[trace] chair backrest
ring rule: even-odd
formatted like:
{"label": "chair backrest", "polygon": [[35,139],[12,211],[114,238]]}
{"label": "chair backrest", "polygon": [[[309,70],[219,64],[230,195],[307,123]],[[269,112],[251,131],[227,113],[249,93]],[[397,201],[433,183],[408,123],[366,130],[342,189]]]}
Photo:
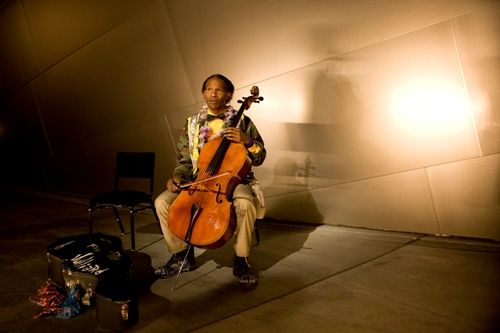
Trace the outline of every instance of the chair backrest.
{"label": "chair backrest", "polygon": [[136,180],[149,181],[149,194],[153,194],[155,164],[155,152],[118,152],[116,158],[115,181],[115,190],[121,189],[122,179]]}

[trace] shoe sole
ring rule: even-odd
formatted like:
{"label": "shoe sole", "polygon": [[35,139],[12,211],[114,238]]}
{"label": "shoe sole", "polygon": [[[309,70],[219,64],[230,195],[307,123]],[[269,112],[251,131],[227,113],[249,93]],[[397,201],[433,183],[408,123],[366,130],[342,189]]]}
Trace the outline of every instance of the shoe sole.
{"label": "shoe sole", "polygon": [[[177,270],[175,271],[174,271],[170,274],[162,275],[161,273],[159,274],[155,272],[155,276],[160,279],[168,279],[168,278],[176,276],[180,272]],[[197,268],[196,266],[192,266],[187,269],[183,268],[180,273],[182,274],[183,273],[193,271]]]}

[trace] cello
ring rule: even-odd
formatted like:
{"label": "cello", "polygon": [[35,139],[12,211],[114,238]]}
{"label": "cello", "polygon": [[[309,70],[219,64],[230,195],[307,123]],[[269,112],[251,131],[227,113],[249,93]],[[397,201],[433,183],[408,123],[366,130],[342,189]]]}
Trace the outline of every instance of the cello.
{"label": "cello", "polygon": [[[236,216],[234,207],[232,203],[232,197],[234,190],[238,184],[242,183],[251,168],[251,162],[247,150],[242,143],[234,143],[223,136],[206,142],[200,152],[198,163],[198,173],[195,181],[179,185],[181,191],[169,209],[168,218],[168,224],[171,231],[176,237],[183,240],[189,246],[194,246],[202,248],[217,248],[222,246],[232,238],[236,228]],[[258,86],[254,86],[251,90],[251,95],[238,101],[241,105],[235,116],[231,118],[228,127],[236,127],[245,110],[249,109],[252,103],[258,103],[264,99],[259,94]]]}

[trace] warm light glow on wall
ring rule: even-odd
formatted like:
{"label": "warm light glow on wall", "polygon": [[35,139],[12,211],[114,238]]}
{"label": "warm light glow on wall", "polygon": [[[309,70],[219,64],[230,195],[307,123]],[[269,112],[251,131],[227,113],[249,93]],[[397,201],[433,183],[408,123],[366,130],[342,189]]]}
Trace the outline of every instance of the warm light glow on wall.
{"label": "warm light glow on wall", "polygon": [[275,86],[267,86],[261,89],[261,94],[264,98],[264,100],[259,106],[253,107],[249,112],[249,114],[255,113],[266,110],[265,119],[269,122],[283,122],[286,118],[286,122],[297,123],[308,122],[308,114],[306,108],[306,97],[302,91],[294,88],[285,88],[289,91],[294,91],[294,93],[286,96],[286,98],[275,98],[282,95],[281,89],[283,89],[283,85],[277,85]]}
{"label": "warm light glow on wall", "polygon": [[404,83],[393,93],[391,101],[391,110],[392,116],[400,128],[414,135],[422,137],[457,132],[464,129],[470,122],[470,118],[468,114],[469,104],[463,88],[461,85],[445,80],[437,78],[419,78]]}

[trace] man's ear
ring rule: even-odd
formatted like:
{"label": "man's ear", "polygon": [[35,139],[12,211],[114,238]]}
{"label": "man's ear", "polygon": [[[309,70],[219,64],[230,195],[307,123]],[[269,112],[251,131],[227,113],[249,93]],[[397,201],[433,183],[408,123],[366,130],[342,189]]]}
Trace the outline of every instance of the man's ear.
{"label": "man's ear", "polygon": [[228,93],[226,101],[226,103],[228,103],[232,100],[233,94],[234,93]]}

